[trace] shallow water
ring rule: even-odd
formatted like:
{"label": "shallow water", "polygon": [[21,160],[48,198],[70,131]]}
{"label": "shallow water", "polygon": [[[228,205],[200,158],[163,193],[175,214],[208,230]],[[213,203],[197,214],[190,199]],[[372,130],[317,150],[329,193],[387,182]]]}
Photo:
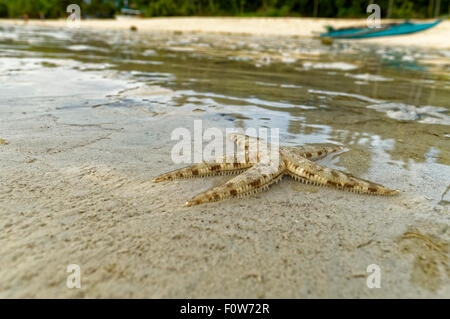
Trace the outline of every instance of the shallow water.
{"label": "shallow water", "polygon": [[336,165],[360,176],[379,176],[394,175],[390,186],[422,194],[437,205],[447,206],[450,200],[450,51],[384,47],[353,42],[339,42],[329,46],[322,45],[319,40],[275,37],[170,33],[142,33],[63,29],[59,30],[28,26],[20,27],[0,27],[0,106],[13,107],[22,103],[46,105],[51,109],[62,111],[83,108],[108,108],[129,111],[137,107],[146,109],[148,116],[160,121],[169,120],[165,115],[177,110],[217,122],[219,126],[279,128],[283,144],[332,143],[348,146],[352,151],[341,155]]}

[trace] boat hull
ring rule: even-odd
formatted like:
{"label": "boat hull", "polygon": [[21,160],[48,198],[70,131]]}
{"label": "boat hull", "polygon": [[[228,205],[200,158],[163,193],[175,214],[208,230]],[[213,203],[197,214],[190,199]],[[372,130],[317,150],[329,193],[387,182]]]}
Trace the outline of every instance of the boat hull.
{"label": "boat hull", "polygon": [[356,39],[376,37],[387,36],[394,36],[414,33],[426,30],[435,26],[441,22],[441,19],[431,23],[420,23],[422,24],[406,22],[398,24],[391,24],[382,26],[379,28],[351,28],[338,30],[334,30],[330,32],[320,34],[321,37],[337,38],[348,39]]}

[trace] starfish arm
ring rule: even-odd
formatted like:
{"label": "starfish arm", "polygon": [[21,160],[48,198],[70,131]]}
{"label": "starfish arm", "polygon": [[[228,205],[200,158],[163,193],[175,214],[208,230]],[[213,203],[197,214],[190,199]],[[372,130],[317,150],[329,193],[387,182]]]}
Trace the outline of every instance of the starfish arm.
{"label": "starfish arm", "polygon": [[159,182],[167,180],[186,179],[184,178],[200,177],[220,175],[224,175],[237,174],[242,172],[252,166],[252,164],[245,162],[238,161],[236,157],[235,157],[230,160],[225,156],[210,162],[203,162],[179,169],[171,171],[167,173],[160,175],[153,180],[153,182]]}
{"label": "starfish arm", "polygon": [[376,195],[395,195],[399,193],[399,191],[389,189],[379,184],[357,178],[349,174],[336,170],[331,169],[320,165],[298,155],[286,149],[280,151],[286,164],[286,169],[289,174],[297,180],[307,183],[311,183],[317,185],[331,186],[346,190],[353,192]]}
{"label": "starfish arm", "polygon": [[220,201],[232,197],[241,197],[255,193],[267,189],[272,184],[279,181],[284,174],[285,170],[285,165],[283,161],[280,161],[279,166],[270,165],[256,164],[246,171],[230,180],[224,184],[217,187],[214,187],[204,192],[197,195],[190,200],[186,202],[185,206],[191,206],[214,201]]}
{"label": "starfish arm", "polygon": [[337,152],[343,150],[343,147],[337,146],[328,146],[308,145],[303,145],[305,146],[282,147],[283,149],[287,149],[292,153],[299,155],[312,161],[315,161],[323,158],[332,153]]}

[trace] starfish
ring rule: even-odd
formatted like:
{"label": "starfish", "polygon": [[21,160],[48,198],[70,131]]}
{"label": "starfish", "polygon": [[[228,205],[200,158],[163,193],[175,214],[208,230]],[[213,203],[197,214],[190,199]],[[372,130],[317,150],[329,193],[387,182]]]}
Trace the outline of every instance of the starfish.
{"label": "starfish", "polygon": [[[330,154],[344,149],[338,146],[320,146],[309,145],[278,148],[278,161],[269,160],[270,151],[263,154],[260,150],[262,143],[260,139],[236,133],[228,136],[244,153],[245,161],[240,160],[236,154],[231,159],[225,156],[211,161],[199,163],[163,174],[155,178],[153,182],[206,176],[240,174],[223,184],[210,189],[195,196],[184,204],[188,207],[204,203],[218,201],[233,197],[241,197],[253,194],[266,189],[271,185],[279,182],[284,175],[288,175],[300,182],[320,186],[329,186],[352,192],[364,194],[389,196],[398,194],[400,190],[392,190],[375,183],[355,177],[347,173],[320,165],[316,161]],[[250,161],[249,147],[255,144],[259,147],[255,157]],[[272,150],[268,146],[265,150]]]}

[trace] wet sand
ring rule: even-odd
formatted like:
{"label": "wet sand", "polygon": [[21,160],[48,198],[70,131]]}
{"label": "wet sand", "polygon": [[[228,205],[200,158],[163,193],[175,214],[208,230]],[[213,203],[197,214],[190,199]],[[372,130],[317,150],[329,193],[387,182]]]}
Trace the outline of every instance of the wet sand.
{"label": "wet sand", "polygon": [[[197,118],[191,114],[166,114],[163,121],[146,116],[139,108],[135,112],[97,108],[61,112],[43,103],[10,109],[0,108],[0,132],[8,144],[0,144],[0,212],[1,224],[0,297],[74,297],[105,298],[109,297],[182,298],[295,298],[450,297],[448,255],[448,206],[431,205],[430,200],[413,190],[433,188],[433,180],[426,180],[426,172],[417,172],[419,181],[401,181],[401,175],[383,173],[390,169],[387,163],[376,163],[376,172],[367,177],[392,187],[410,184],[396,197],[364,196],[326,188],[307,187],[287,178],[267,191],[245,199],[235,199],[186,208],[184,202],[201,191],[225,181],[228,177],[220,177],[152,184],[153,177],[179,166],[170,162],[170,131]],[[66,289],[66,267],[70,264],[80,264],[82,275],[82,289]],[[381,289],[368,289],[366,283],[367,267],[373,263],[381,267]],[[347,157],[348,166],[357,171],[359,156],[356,151]],[[205,125],[217,126],[217,122],[205,122]]]}
{"label": "wet sand", "polygon": [[[198,17],[149,18],[145,19],[131,18],[124,17],[113,20],[86,20],[81,23],[82,28],[117,30],[129,30],[131,26],[136,26],[139,31],[160,31],[193,32],[264,35],[281,36],[294,36],[302,38],[314,37],[325,30],[325,26],[329,25],[336,28],[366,25],[366,19],[287,18],[220,18]],[[388,38],[378,38],[357,40],[361,42],[384,44],[389,45],[412,46],[426,48],[446,49],[450,48],[450,40],[448,36],[450,32],[450,21],[446,20],[431,29],[419,33]],[[68,26],[64,20],[29,20],[28,25],[45,26],[51,26],[59,28]],[[0,19],[1,24],[23,25],[24,21]],[[381,23],[400,22],[404,20],[386,20]],[[435,20],[423,20],[422,22]]]}

